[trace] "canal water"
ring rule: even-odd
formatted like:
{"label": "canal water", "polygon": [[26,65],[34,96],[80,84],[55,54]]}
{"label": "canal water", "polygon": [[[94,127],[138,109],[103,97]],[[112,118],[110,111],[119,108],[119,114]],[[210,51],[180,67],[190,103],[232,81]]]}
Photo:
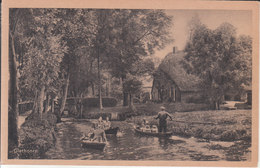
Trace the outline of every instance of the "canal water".
{"label": "canal water", "polygon": [[196,160],[215,161],[222,160],[226,160],[226,154],[224,149],[213,150],[209,147],[215,146],[227,148],[235,144],[232,142],[216,142],[212,141],[208,142],[194,138],[185,138],[177,136],[173,136],[167,139],[163,138],[143,136],[135,133],[133,129],[133,124],[124,121],[111,123],[115,126],[120,127],[120,136],[111,135],[107,136],[108,143],[103,151],[91,149],[82,148],[79,140],[84,132],[87,132],[91,122],[85,120],[77,121],[68,119],[60,124],[58,124],[57,145],[46,153],[46,159],[52,159],[95,160],[168,160],[183,161],[187,160],[191,161]]}

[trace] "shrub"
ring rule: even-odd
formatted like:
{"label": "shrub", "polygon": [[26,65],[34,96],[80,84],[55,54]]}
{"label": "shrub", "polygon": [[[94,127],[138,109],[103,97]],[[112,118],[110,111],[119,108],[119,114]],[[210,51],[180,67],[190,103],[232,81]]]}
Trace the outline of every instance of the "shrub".
{"label": "shrub", "polygon": [[91,113],[87,113],[83,115],[83,118],[90,119],[97,119],[101,117],[102,117],[103,121],[104,119],[105,121],[106,117],[109,117],[109,120],[120,120],[122,121],[126,119],[126,115],[123,113],[117,113],[117,118],[115,119],[112,118],[112,114],[107,112],[103,113],[99,112],[93,112]]}
{"label": "shrub", "polygon": [[177,124],[170,124],[171,126],[171,130],[174,134],[175,135],[181,136],[184,137],[189,137],[193,136],[193,132],[191,130],[188,125],[184,124],[179,124],[175,123]]}
{"label": "shrub", "polygon": [[233,130],[229,130],[224,132],[223,132],[220,137],[220,140],[225,141],[232,141],[237,140],[239,136],[237,132],[238,131]]}
{"label": "shrub", "polygon": [[117,105],[117,100],[114,98],[102,98],[102,103],[104,107],[113,107]]}
{"label": "shrub", "polygon": [[186,102],[189,103],[201,104],[206,102],[204,97],[200,96],[201,97],[196,96],[198,97],[194,96],[192,97],[187,98]]}
{"label": "shrub", "polygon": [[251,119],[247,119],[249,118],[243,120],[240,122],[244,125],[251,125],[252,123]]}
{"label": "shrub", "polygon": [[219,121],[218,120],[218,124],[225,125],[233,125],[237,123],[237,121],[230,119],[223,119]]}
{"label": "shrub", "polygon": [[192,135],[191,131],[189,129],[183,128],[173,128],[172,131],[174,134],[175,135],[176,135],[184,137],[191,137]]}
{"label": "shrub", "polygon": [[[67,101],[67,106],[71,106],[76,105],[75,99],[76,100],[78,101],[76,102],[80,102],[80,100],[83,104],[84,109],[85,108],[90,107],[99,107],[99,98],[68,98]],[[102,103],[103,107],[113,107],[117,105],[117,100],[114,98],[102,98]]]}
{"label": "shrub", "polygon": [[226,149],[226,148],[218,144],[214,145],[215,144],[211,145],[207,145],[205,146],[211,150],[222,150]]}
{"label": "shrub", "polygon": [[101,118],[106,119],[106,117],[109,117],[111,120],[111,113],[87,113],[86,115],[85,113],[83,117],[87,119],[98,119],[99,117],[103,117]]}
{"label": "shrub", "polygon": [[197,111],[201,111],[210,109],[209,104],[203,104],[187,103],[180,102],[176,103],[172,103],[168,105],[166,105],[166,110],[167,108],[168,112],[186,112]]}
{"label": "shrub", "polygon": [[194,133],[194,137],[198,138],[202,138],[203,136],[203,129],[202,128],[198,128],[196,129],[195,129]]}
{"label": "shrub", "polygon": [[37,159],[41,158],[44,153],[51,147],[55,144],[56,139],[55,134],[56,117],[54,114],[48,113],[47,114],[43,114],[43,116],[41,120],[38,114],[33,114],[29,116],[25,122],[21,127],[19,131],[19,140],[20,144],[18,149],[19,153],[19,158],[22,159]]}
{"label": "shrub", "polygon": [[216,126],[212,128],[211,127],[210,132],[211,134],[218,135],[222,134],[224,131],[224,129],[217,126]]}

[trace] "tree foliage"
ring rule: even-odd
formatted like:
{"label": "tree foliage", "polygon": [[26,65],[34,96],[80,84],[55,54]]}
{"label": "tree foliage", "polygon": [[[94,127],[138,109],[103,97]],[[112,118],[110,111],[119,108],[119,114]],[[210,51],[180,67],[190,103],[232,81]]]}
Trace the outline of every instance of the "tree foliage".
{"label": "tree foliage", "polygon": [[32,34],[26,38],[25,38],[24,42],[26,45],[27,50],[24,56],[24,64],[23,68],[21,72],[21,77],[25,78],[24,84],[28,86],[36,91],[41,89],[41,87],[45,86],[47,91],[54,91],[57,87],[59,80],[60,64],[62,60],[64,55],[67,51],[66,42],[62,40],[62,34],[57,34],[53,33],[57,27],[57,23],[59,20],[55,15],[57,11],[55,10],[39,9],[35,9],[31,11],[33,16],[32,21],[33,25],[30,30]]}
{"label": "tree foliage", "polygon": [[143,60],[144,57],[153,53],[155,49],[160,49],[164,47],[167,43],[171,41],[171,37],[169,31],[170,26],[172,18],[168,16],[161,10],[114,10],[114,21],[111,41],[110,42],[110,48],[105,61],[110,68],[113,76],[121,77],[129,73],[135,64]]}
{"label": "tree foliage", "polygon": [[[42,103],[50,94],[52,98],[57,97],[61,100],[61,105],[60,114],[64,109],[67,95],[79,97],[83,97],[87,95],[91,86],[94,94],[95,85],[99,85],[99,95],[102,96],[104,82],[107,77],[106,73],[113,78],[117,78],[123,81],[127,81],[128,76],[138,77],[144,75],[150,75],[154,68],[154,64],[152,59],[146,59],[147,55],[154,53],[154,50],[163,48],[171,39],[169,32],[171,24],[172,18],[166,15],[163,10],[139,10],[117,9],[113,10],[107,9],[22,9],[18,12],[9,12],[15,15],[23,14],[19,19],[20,23],[16,21],[15,16],[11,17],[10,29],[11,34],[15,34],[15,48],[19,54],[14,58],[19,58],[19,97],[23,100],[35,100],[37,109],[39,113],[43,110]],[[124,90],[123,82],[119,82],[122,86],[123,93],[130,93],[128,89]]]}
{"label": "tree foliage", "polygon": [[251,77],[252,69],[251,65],[252,49],[252,39],[248,36],[237,36],[236,32],[236,28],[232,25],[228,23],[224,23],[214,30],[209,29],[205,25],[201,24],[197,24],[193,29],[193,33],[191,39],[187,44],[185,50],[186,54],[184,64],[185,69],[190,73],[194,74],[198,76],[202,79],[201,87],[205,92],[208,97],[208,99],[212,104],[216,104],[218,107],[225,94],[229,92],[236,91],[243,89],[243,86],[251,84]]}

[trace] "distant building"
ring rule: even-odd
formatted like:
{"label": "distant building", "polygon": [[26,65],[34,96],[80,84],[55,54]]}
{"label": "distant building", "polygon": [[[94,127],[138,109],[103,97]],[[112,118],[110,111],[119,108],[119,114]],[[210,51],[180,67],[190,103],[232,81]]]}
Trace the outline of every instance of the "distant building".
{"label": "distant building", "polygon": [[154,78],[152,88],[152,99],[153,101],[162,102],[188,102],[199,101],[199,98],[200,100],[202,96],[202,92],[201,90],[198,86],[199,80],[199,78],[193,75],[187,73],[183,67],[182,66],[182,61],[185,54],[183,51],[179,51],[174,47],[172,52],[166,55],[166,56],[162,62],[159,66],[157,70],[154,74]]}
{"label": "distant building", "polygon": [[[152,100],[156,102],[179,102],[194,103],[198,103],[203,102],[203,88],[199,87],[200,79],[196,76],[187,73],[185,69],[183,68],[182,64],[185,54],[183,51],[179,51],[174,47],[172,52],[166,55],[162,62],[156,71],[153,76],[154,77],[152,87]],[[242,101],[246,102],[251,105],[252,101],[252,90],[251,86],[244,86],[243,89],[231,89],[224,95],[223,100],[232,101]]]}

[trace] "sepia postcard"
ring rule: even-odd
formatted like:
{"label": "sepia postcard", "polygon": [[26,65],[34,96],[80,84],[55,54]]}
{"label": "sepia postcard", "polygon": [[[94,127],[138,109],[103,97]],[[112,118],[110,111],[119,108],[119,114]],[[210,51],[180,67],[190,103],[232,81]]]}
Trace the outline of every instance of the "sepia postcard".
{"label": "sepia postcard", "polygon": [[256,167],[258,163],[259,61],[259,6],[258,2],[228,1],[181,1],[159,0],[103,0],[99,1],[89,0],[40,0],[36,1],[22,0],[5,0],[2,5],[1,100],[1,165],[64,165],[111,166],[181,166],[248,167]]}

